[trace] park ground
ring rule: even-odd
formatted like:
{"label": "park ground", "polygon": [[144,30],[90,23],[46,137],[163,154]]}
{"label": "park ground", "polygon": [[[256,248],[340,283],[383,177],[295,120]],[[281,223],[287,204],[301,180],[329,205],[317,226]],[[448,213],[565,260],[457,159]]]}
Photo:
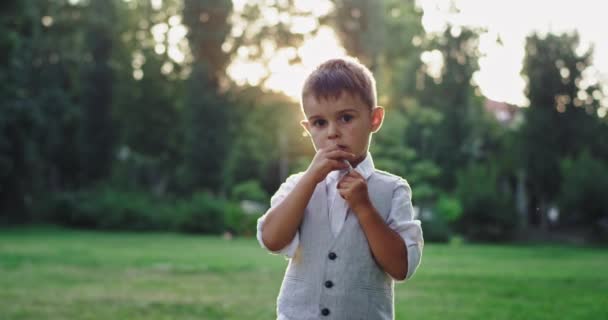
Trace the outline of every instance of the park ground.
{"label": "park ground", "polygon": [[[0,229],[0,319],[147,319],[273,319],[276,297],[287,260],[261,250],[254,238],[225,239],[221,237],[158,233],[138,233],[79,231],[46,226]],[[396,319],[527,319],[608,319],[608,249],[595,247],[544,245],[436,244],[428,243],[425,247],[421,266],[413,278],[395,287]]]}

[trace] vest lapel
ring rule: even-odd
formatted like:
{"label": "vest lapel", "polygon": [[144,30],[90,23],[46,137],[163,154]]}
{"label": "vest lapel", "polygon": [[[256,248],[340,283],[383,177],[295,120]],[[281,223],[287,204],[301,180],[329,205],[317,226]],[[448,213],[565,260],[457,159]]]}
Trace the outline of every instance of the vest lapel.
{"label": "vest lapel", "polygon": [[[318,184],[313,195],[313,199],[311,199],[311,203],[317,204],[317,210],[315,210],[313,214],[317,214],[321,215],[321,221],[324,226],[322,231],[327,233],[332,241],[333,239],[333,234],[331,231],[329,212],[327,189],[326,183],[323,182]],[[333,245],[333,240],[331,244]]]}

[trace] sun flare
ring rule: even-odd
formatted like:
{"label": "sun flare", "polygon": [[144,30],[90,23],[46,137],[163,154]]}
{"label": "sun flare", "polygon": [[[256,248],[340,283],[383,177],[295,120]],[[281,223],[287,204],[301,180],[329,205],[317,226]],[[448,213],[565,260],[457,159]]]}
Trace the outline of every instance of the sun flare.
{"label": "sun flare", "polygon": [[[597,59],[608,51],[608,42],[604,40],[601,28],[596,28],[591,21],[597,21],[586,17],[597,17],[600,22],[600,10],[582,10],[602,6],[591,0],[579,0],[586,4],[574,7],[567,0],[539,0],[532,3],[522,0],[500,3],[471,0],[458,0],[454,2],[459,11],[456,15],[450,13],[450,0],[416,0],[417,4],[424,12],[421,23],[427,32],[440,32],[447,22],[462,26],[486,28],[487,32],[480,34],[480,48],[479,69],[474,76],[474,83],[478,85],[483,95],[494,100],[525,106],[529,103],[523,92],[526,84],[520,73],[524,56],[525,37],[532,32],[563,32],[569,30],[579,30],[583,45],[593,43],[596,52],[594,64],[598,72],[594,77],[608,78],[608,59]],[[333,30],[328,27],[321,27],[316,36],[308,37],[300,48],[283,48],[274,50],[266,63],[248,60],[246,49],[238,52],[227,69],[228,75],[239,85],[261,86],[267,90],[282,92],[295,99],[299,99],[299,91],[306,75],[310,69],[328,58],[344,56],[346,52]],[[277,14],[276,10],[267,10],[263,13],[265,22],[271,24],[282,19],[291,19],[293,27],[291,31],[303,34],[316,26],[311,19],[295,19]],[[308,1],[304,0],[295,0],[294,4],[297,9],[318,16],[325,14],[333,8],[332,2],[325,0]],[[429,65],[429,70],[441,69],[441,57],[435,51],[425,52],[420,58]],[[242,11],[248,0],[233,0],[235,12]],[[247,26],[235,24],[232,32],[242,33]],[[298,54],[303,63],[290,64],[289,60]],[[570,14],[574,11],[585,14],[577,15]],[[538,15],[543,10],[549,10],[546,14]],[[522,9],[532,5],[533,9]]]}

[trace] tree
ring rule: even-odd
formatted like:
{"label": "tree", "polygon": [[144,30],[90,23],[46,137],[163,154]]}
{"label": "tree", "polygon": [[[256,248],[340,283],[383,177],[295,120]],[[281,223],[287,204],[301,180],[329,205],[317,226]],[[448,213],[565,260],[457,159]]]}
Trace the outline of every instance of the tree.
{"label": "tree", "polygon": [[330,16],[330,23],[336,31],[344,47],[349,55],[356,57],[365,65],[369,67],[372,72],[376,71],[380,54],[383,50],[384,42],[384,5],[383,1],[347,0],[334,0],[335,7],[333,12]]}
{"label": "tree", "polygon": [[426,35],[421,22],[422,13],[413,0],[404,1],[394,0],[385,0],[384,21],[387,39],[391,41],[386,41],[380,58],[381,62],[380,74],[377,78],[381,103],[385,103],[387,108],[401,108],[418,96],[417,90],[422,89],[416,86],[423,64],[420,58],[426,44]]}
{"label": "tree", "polygon": [[[112,116],[117,129],[117,159],[113,167],[112,183],[123,187],[149,190],[159,195],[172,191],[176,183],[176,169],[179,165],[182,140],[180,136],[182,128],[181,115],[185,82],[181,77],[188,65],[186,61],[175,60],[168,52],[181,47],[181,42],[169,41],[169,34],[175,34],[184,28],[179,22],[179,16],[182,10],[181,1],[162,1],[162,6],[156,8],[148,1],[131,2],[121,8],[117,28],[122,36],[118,38],[113,55],[113,64],[115,72],[113,109]],[[142,39],[137,42],[132,39]]]}
{"label": "tree", "polygon": [[590,153],[606,155],[606,147],[596,142],[598,134],[603,130],[602,126],[594,115],[596,109],[599,105],[598,97],[591,92],[598,90],[597,85],[583,86],[583,72],[590,64],[593,52],[592,47],[582,54],[577,54],[579,43],[578,33],[557,35],[551,34],[544,36],[533,34],[526,39],[526,55],[522,72],[527,79],[526,93],[531,104],[525,113],[525,121],[520,131],[522,161],[527,177],[531,195],[530,212],[539,212],[531,216],[531,224],[547,227],[547,211],[550,204],[554,203],[562,184],[562,177],[560,173],[560,159],[577,156],[584,148],[591,146]]}
{"label": "tree", "polygon": [[473,129],[476,124],[475,117],[483,112],[480,100],[475,98],[474,88],[471,84],[472,75],[477,69],[477,31],[455,26],[448,26],[445,31],[431,42],[427,52],[436,52],[440,53],[442,64],[439,78],[428,73],[424,75],[419,97],[421,105],[432,107],[442,114],[443,120],[434,133],[430,152],[427,156],[435,161],[444,172],[440,181],[441,187],[446,190],[452,190],[455,185],[456,172],[475,160]]}
{"label": "tree", "polygon": [[186,0],[184,4],[183,16],[184,22],[189,29],[187,36],[192,54],[192,70],[186,91],[185,134],[184,165],[181,176],[185,185],[192,187],[220,191],[222,174],[221,168],[226,158],[231,139],[228,128],[230,113],[227,99],[220,94],[220,81],[225,75],[225,67],[229,58],[222,50],[222,45],[230,29],[228,18],[232,8],[232,2],[228,0],[218,1]]}
{"label": "tree", "polygon": [[84,109],[82,132],[82,160],[83,178],[85,182],[96,182],[109,175],[114,154],[115,134],[111,114],[113,86],[113,71],[110,65],[112,51],[117,36],[114,32],[113,27],[115,23],[116,13],[113,1],[97,0],[92,0],[88,7],[87,14],[89,21],[85,37],[87,50],[93,59],[87,66],[84,71],[83,103]]}
{"label": "tree", "polygon": [[64,3],[40,3],[33,1],[11,1],[3,3],[3,9],[8,11],[0,19],[0,47],[2,63],[0,63],[0,110],[0,186],[0,201],[1,211],[7,214],[9,220],[29,220],[28,211],[32,204],[32,199],[43,193],[58,190],[77,183],[79,157],[76,149],[79,114],[79,110],[75,103],[77,99],[75,90],[69,91],[77,82],[78,64],[75,58],[79,56],[78,28],[68,28],[79,23],[80,8],[67,7]]}

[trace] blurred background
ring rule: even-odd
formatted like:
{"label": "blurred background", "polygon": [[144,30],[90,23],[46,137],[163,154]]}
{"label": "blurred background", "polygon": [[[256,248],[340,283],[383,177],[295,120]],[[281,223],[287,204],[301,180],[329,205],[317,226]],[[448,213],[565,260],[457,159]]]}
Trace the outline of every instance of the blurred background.
{"label": "blurred background", "polygon": [[305,169],[315,151],[299,126],[299,91],[307,71],[329,57],[352,55],[368,66],[377,77],[380,104],[389,112],[383,128],[374,138],[372,149],[377,167],[403,176],[412,184],[417,216],[424,221],[426,241],[448,241],[454,235],[470,240],[498,241],[540,239],[589,242],[608,238],[608,144],[607,135],[608,43],[602,33],[601,3],[588,1],[490,3],[475,1],[384,1],[327,0],[313,1],[91,0],[3,1],[1,25],[0,202],[2,224],[49,222],[67,226],[100,229],[162,230],[253,235],[256,218],[267,208],[269,198],[289,174]]}
{"label": "blurred background", "polygon": [[374,135],[371,149],[376,167],[405,177],[412,186],[416,218],[421,220],[426,244],[422,265],[414,279],[396,289],[396,318],[455,319],[606,319],[608,214],[608,46],[605,4],[600,1],[346,0],[3,0],[0,5],[0,282],[0,318],[31,319],[272,319],[285,260],[265,253],[254,240],[256,220],[268,207],[270,197],[290,174],[306,169],[315,152],[300,126],[299,90],[308,71],[327,58],[352,55],[371,69],[377,79],[379,102],[388,111],[382,130]]}

